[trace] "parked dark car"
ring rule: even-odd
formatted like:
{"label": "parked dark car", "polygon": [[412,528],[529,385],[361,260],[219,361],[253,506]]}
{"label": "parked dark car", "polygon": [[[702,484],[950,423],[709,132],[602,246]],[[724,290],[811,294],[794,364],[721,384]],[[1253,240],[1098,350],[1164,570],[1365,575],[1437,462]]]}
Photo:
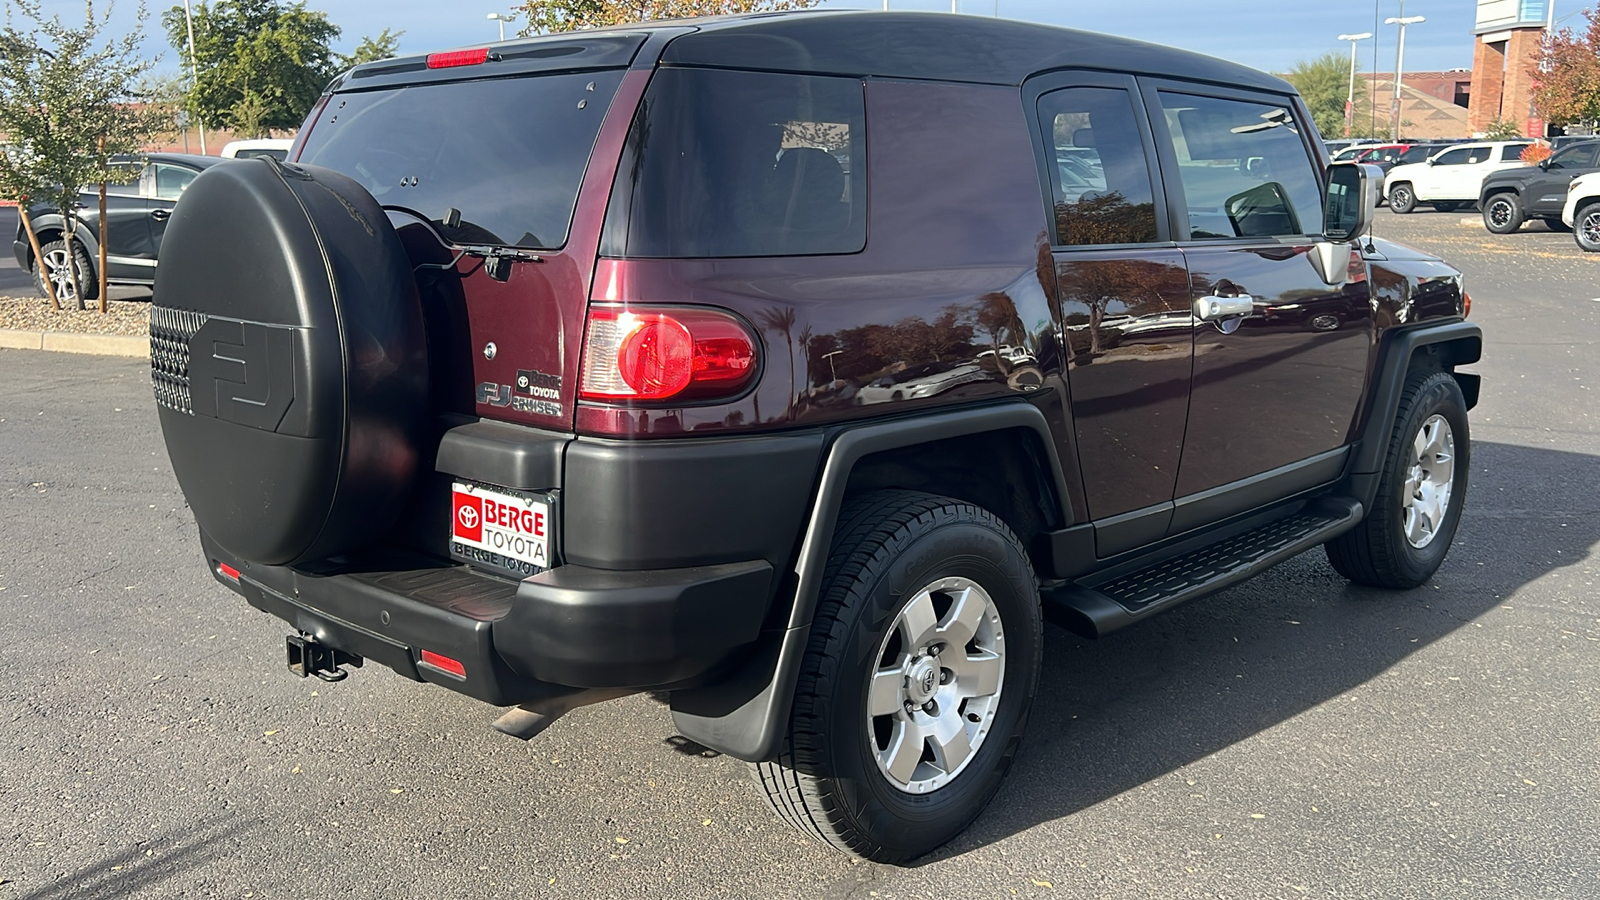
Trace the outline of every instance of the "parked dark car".
{"label": "parked dark car", "polygon": [[1214,58],[1100,35],[979,17],[815,10],[600,29],[358,66],[328,89],[302,130],[294,162],[236,161],[202,172],[173,217],[157,275],[151,327],[154,387],[167,447],[217,581],[286,624],[290,671],[335,681],[364,660],[509,710],[495,727],[528,739],[569,708],[643,690],[662,692],[685,739],[750,763],[775,812],[812,837],[860,857],[903,863],[956,836],[991,800],[1018,749],[1038,684],[1046,616],[1092,639],[1219,590],[1320,545],[1338,572],[1360,584],[1403,589],[1424,583],[1444,560],[1461,513],[1472,463],[1467,410],[1477,401],[1480,343],[1458,271],[1433,256],[1366,235],[1379,174],[1360,166],[1330,166],[1304,102],[1284,80]]}
{"label": "parked dark car", "polygon": [[[200,172],[220,161],[213,157],[182,154],[150,154],[123,164],[140,168],[137,177],[128,183],[107,185],[107,272],[110,285],[152,286],[158,253],[170,217],[179,197]],[[58,298],[76,299],[66,260],[65,222],[57,209],[37,204],[29,209],[46,264],[41,271],[20,220],[14,242],[14,254],[19,266],[32,273],[37,290],[43,295],[45,272],[55,283]],[[77,251],[78,276],[87,300],[98,298],[99,220],[97,190],[80,194]]]}
{"label": "parked dark car", "polygon": [[1571,181],[1579,176],[1600,170],[1600,139],[1569,143],[1538,164],[1493,172],[1485,178],[1479,203],[1485,226],[1491,233],[1504,234],[1515,232],[1529,219],[1541,219],[1551,230],[1568,231],[1561,217]]}

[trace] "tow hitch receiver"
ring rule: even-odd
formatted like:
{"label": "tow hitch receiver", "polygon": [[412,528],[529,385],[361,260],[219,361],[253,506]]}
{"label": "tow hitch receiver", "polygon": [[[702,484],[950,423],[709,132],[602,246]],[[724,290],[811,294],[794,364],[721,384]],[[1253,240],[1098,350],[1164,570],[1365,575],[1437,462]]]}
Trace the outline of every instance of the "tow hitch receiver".
{"label": "tow hitch receiver", "polygon": [[360,668],[364,661],[362,657],[320,643],[310,635],[288,635],[286,640],[288,669],[293,673],[303,678],[313,675],[325,681],[332,682],[343,680],[349,673],[340,669],[341,664]]}

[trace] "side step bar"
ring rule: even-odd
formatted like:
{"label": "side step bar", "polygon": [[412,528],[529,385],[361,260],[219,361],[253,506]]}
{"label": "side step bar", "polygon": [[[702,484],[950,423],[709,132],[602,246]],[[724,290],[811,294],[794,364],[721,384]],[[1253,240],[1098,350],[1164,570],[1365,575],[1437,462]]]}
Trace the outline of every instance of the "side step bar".
{"label": "side step bar", "polygon": [[1365,513],[1360,502],[1344,497],[1321,497],[1290,515],[1200,549],[1129,571],[1116,571],[1044,590],[1045,612],[1051,620],[1084,637],[1097,638],[1181,604],[1235,585],[1282,561],[1321,544],[1354,527]]}

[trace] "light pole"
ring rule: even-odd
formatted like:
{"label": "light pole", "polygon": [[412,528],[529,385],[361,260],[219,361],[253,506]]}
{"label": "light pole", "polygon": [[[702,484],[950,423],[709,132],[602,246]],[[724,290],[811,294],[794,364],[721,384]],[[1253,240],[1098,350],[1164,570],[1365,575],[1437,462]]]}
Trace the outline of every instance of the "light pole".
{"label": "light pole", "polygon": [[1399,25],[1399,29],[1391,114],[1391,141],[1398,141],[1400,125],[1400,108],[1402,92],[1403,56],[1406,26],[1426,21],[1424,16],[1400,17],[1386,18],[1385,24]]}
{"label": "light pole", "polygon": [[515,15],[494,12],[487,15],[487,19],[493,21],[497,21],[499,28],[499,41],[505,41],[505,26],[507,22],[515,21],[516,17]]}
{"label": "light pole", "polygon": [[[197,91],[198,85],[197,61],[195,53],[194,32],[190,2],[185,0],[184,4],[188,43],[191,65],[191,92]],[[202,156],[207,154],[206,142],[203,122],[197,118],[196,123]]]}
{"label": "light pole", "polygon": [[1349,138],[1351,134],[1354,108],[1353,104],[1356,67],[1357,41],[1372,38],[1374,34],[1368,33],[1338,35],[1338,40],[1352,42],[1349,83],[1345,108],[1345,118],[1344,137]]}

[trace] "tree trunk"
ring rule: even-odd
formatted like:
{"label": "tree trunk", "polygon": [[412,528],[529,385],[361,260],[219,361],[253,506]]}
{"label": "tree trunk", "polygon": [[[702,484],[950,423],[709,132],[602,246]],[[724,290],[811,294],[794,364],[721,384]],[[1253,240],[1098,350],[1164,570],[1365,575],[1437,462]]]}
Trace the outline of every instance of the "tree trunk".
{"label": "tree trunk", "polygon": [[45,287],[46,295],[51,302],[53,309],[59,312],[62,308],[60,302],[55,292],[54,285],[45,269],[45,263],[38,238],[32,224],[31,217],[28,212],[28,198],[24,197],[19,200],[18,206],[19,216],[29,240],[36,266],[41,276],[41,280]]}
{"label": "tree trunk", "polygon": [[82,310],[86,309],[83,291],[76,263],[76,253],[77,241],[76,228],[79,223],[75,214],[68,210],[62,210],[65,227],[63,238],[67,256],[66,263],[69,279],[76,297],[77,309]]}

